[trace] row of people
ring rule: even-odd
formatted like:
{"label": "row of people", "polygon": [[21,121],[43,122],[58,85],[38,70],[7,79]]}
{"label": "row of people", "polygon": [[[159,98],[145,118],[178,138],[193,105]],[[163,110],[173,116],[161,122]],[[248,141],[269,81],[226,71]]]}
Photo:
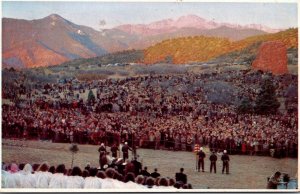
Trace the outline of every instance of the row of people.
{"label": "row of people", "polygon": [[57,188],[63,189],[64,188],[73,189],[77,188],[86,189],[133,189],[137,190],[154,189],[172,190],[181,188],[190,189],[192,188],[190,184],[187,184],[187,180],[183,181],[177,176],[176,181],[172,178],[167,178],[151,175],[149,176],[140,174],[136,176],[133,172],[128,172],[124,175],[120,174],[116,169],[109,167],[103,170],[91,167],[88,164],[83,171],[77,165],[71,169],[66,169],[65,165],[61,164],[56,167],[52,166],[50,167],[46,161],[40,165],[32,165],[28,164],[18,165],[14,163],[8,166],[2,163],[2,187],[5,188]]}

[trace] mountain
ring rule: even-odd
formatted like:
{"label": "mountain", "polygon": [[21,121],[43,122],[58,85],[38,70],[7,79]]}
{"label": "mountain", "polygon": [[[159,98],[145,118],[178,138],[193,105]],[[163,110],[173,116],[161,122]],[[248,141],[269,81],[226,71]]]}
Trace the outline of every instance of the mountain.
{"label": "mountain", "polygon": [[108,53],[129,48],[125,41],[123,42],[119,40],[125,39],[129,40],[134,39],[134,37],[116,29],[110,30],[105,30],[101,32],[95,30],[89,27],[77,25],[55,14],[41,19],[28,21],[26,20],[3,18],[2,22],[3,26],[3,47],[3,66],[27,67],[48,66],[58,64],[73,59],[94,57]]}
{"label": "mountain", "polygon": [[114,28],[121,30],[130,34],[133,34],[145,36],[149,36],[158,35],[164,33],[173,33],[183,28],[191,28],[199,30],[197,31],[215,29],[222,27],[225,27],[238,30],[248,30],[246,29],[256,30],[267,33],[274,33],[282,30],[280,29],[273,29],[266,26],[261,25],[257,24],[243,25],[245,26],[227,23],[219,23],[214,21],[210,21],[200,17],[196,15],[188,15],[186,16],[180,16],[177,20],[169,19],[162,20],[154,22],[147,24],[139,24],[135,25],[129,24],[121,25]]}
{"label": "mountain", "polygon": [[298,28],[294,29],[288,29],[288,30],[272,34],[267,34],[249,37],[242,40],[236,41],[231,41],[227,38],[223,38],[200,36],[194,36],[171,39],[166,40],[159,43],[144,50],[144,62],[149,64],[170,61],[172,61],[172,63],[179,64],[195,62],[205,62],[211,60],[220,56],[234,52],[241,51],[254,45],[262,42],[271,41],[275,41],[275,40],[283,42],[287,48],[298,48]]}
{"label": "mountain", "polygon": [[214,21],[209,21],[195,15],[191,15],[183,16],[175,20],[171,19],[161,20],[147,24],[131,25],[131,24],[119,26],[115,28],[97,31],[92,28],[75,24],[67,20],[56,14],[52,14],[44,18],[35,20],[29,20],[2,18],[2,67],[8,67],[12,66],[17,68],[47,66],[60,64],[67,61],[80,58],[88,58],[100,56],[108,53],[112,53],[125,50],[140,49],[145,49],[158,43],[164,40],[182,37],[202,35],[219,38],[228,38],[230,41],[241,40],[250,36],[267,34],[263,29],[269,31],[275,30],[264,26],[259,25],[241,26],[224,23],[218,23]]}

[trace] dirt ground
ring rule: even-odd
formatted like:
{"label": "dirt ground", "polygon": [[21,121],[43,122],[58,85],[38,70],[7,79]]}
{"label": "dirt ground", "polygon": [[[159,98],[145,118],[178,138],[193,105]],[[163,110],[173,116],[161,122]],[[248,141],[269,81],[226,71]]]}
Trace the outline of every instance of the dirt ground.
{"label": "dirt ground", "polygon": [[[298,160],[293,158],[275,159],[270,157],[252,156],[246,156],[230,155],[230,175],[220,173],[222,165],[218,155],[217,168],[217,174],[209,173],[209,162],[207,157],[205,161],[205,172],[195,172],[195,153],[178,151],[178,152],[163,150],[138,149],[139,161],[143,162],[143,166],[148,166],[148,172],[153,172],[154,168],[158,168],[158,172],[164,177],[175,177],[175,172],[179,171],[180,167],[185,167],[185,172],[188,176],[188,182],[192,184],[194,189],[203,189],[207,188],[216,189],[265,189],[266,185],[267,177],[278,171],[288,173],[293,178],[297,177],[297,169]],[[63,163],[69,168],[71,165],[71,154],[69,151],[70,144],[53,143],[49,142],[12,140],[2,139],[2,161],[8,163],[14,162],[19,163],[40,163],[44,161],[48,161],[50,165],[56,165]],[[75,156],[74,164],[83,168],[88,161],[93,166],[98,166],[98,146],[88,145],[78,145],[79,151]],[[210,153],[205,149],[208,157]]]}

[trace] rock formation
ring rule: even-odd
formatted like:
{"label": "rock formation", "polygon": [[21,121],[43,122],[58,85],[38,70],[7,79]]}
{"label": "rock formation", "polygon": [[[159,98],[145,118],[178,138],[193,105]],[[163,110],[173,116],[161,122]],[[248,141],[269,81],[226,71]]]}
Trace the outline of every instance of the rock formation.
{"label": "rock formation", "polygon": [[255,69],[259,70],[272,72],[272,73],[277,75],[279,74],[283,74],[288,73],[287,62],[287,54],[286,47],[284,43],[280,41],[267,41],[269,42],[262,43],[262,44],[259,49],[256,58],[252,64],[252,68]]}

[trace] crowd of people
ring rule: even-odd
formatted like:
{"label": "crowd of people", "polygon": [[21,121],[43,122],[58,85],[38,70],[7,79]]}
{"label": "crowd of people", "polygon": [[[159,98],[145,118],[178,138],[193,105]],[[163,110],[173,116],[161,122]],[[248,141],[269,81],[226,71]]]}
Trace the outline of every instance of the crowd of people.
{"label": "crowd of people", "polygon": [[142,190],[152,189],[165,190],[188,189],[192,189],[192,185],[187,183],[187,176],[183,173],[183,169],[180,169],[180,172],[176,173],[175,179],[167,177],[168,178],[162,177],[155,168],[153,173],[149,173],[146,166],[143,171],[139,168],[137,172],[134,165],[136,160],[130,162],[124,163],[122,159],[120,158],[104,168],[96,168],[92,167],[88,163],[84,169],[82,169],[76,166],[68,170],[65,165],[61,164],[57,166],[50,166],[46,161],[41,164],[19,164],[13,163],[8,165],[2,162],[2,188],[26,188],[71,189],[122,189],[123,191],[127,189]]}
{"label": "crowd of people", "polygon": [[[84,144],[94,144],[98,145],[102,142],[109,146],[126,142],[131,147],[140,147],[145,148],[193,151],[195,144],[202,146],[208,146],[211,150],[218,151],[227,150],[229,154],[266,155],[279,158],[286,157],[297,157],[298,149],[297,109],[271,115],[241,114],[237,113],[235,104],[228,103],[214,103],[210,98],[210,92],[222,92],[226,93],[226,88],[219,91],[214,88],[210,89],[208,84],[220,81],[228,83],[237,88],[236,99],[246,96],[250,99],[255,99],[259,91],[259,86],[264,77],[269,76],[276,88],[277,98],[285,98],[285,92],[290,85],[297,85],[297,76],[287,75],[276,76],[254,71],[243,70],[230,72],[194,74],[190,73],[181,75],[155,75],[114,79],[96,80],[92,82],[75,82],[71,80],[65,83],[47,84],[40,89],[34,88],[27,89],[22,86],[22,102],[13,104],[6,104],[2,106],[2,133],[4,138],[18,138],[48,140],[55,142],[64,142]],[[90,92],[94,93],[94,97],[84,98],[83,96]]]}

